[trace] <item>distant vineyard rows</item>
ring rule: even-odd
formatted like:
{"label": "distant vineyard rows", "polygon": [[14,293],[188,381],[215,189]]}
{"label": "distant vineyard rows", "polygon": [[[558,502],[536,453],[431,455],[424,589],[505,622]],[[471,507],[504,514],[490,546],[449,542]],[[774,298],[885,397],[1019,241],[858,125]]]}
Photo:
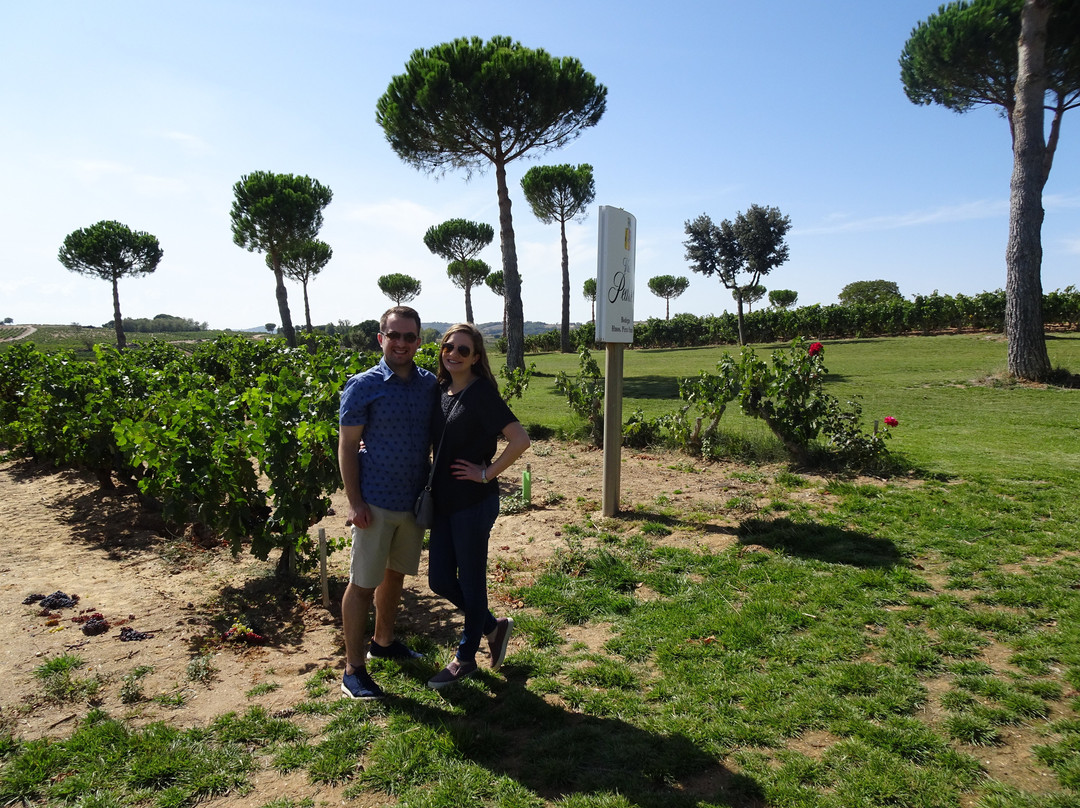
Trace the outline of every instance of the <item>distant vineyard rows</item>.
{"label": "distant vineyard rows", "polygon": [[[792,309],[764,308],[744,314],[744,333],[747,344],[787,342],[799,337],[822,339],[860,338],[946,332],[952,330],[973,330],[1003,332],[1005,327],[1005,291],[999,290],[970,296],[959,294],[955,296],[933,294],[871,305],[812,305]],[[676,314],[669,320],[654,318],[635,324],[633,345],[640,348],[681,347],[738,343],[738,325],[735,313],[716,315]],[[1043,298],[1043,320],[1047,325],[1074,330],[1080,329],[1080,292],[1071,285],[1063,290],[1046,293]],[[558,331],[526,338],[526,350],[537,352],[559,350]],[[593,325],[578,328],[578,340],[591,345]]]}

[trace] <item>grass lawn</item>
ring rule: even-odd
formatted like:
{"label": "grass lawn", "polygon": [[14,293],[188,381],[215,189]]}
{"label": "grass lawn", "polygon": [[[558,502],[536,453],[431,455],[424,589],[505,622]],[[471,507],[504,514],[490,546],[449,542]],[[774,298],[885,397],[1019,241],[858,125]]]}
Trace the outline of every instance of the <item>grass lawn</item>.
{"label": "grass lawn", "polygon": [[[826,343],[825,364],[829,371],[828,390],[842,400],[856,396],[868,421],[891,415],[900,421],[889,446],[927,472],[968,476],[986,473],[1025,479],[1033,475],[1075,475],[1080,469],[1080,453],[1077,448],[1076,390],[1000,384],[1006,368],[1005,343],[1001,335],[971,334],[966,335],[845,340]],[[716,363],[726,351],[738,355],[737,346],[663,350],[627,350],[624,355],[624,420],[637,409],[650,418],[671,412],[679,407],[678,379],[716,370]],[[570,433],[580,424],[554,386],[557,372],[578,373],[577,355],[544,354],[526,356],[526,364],[535,363],[537,372],[523,398],[510,403],[523,424],[538,424]],[[1052,334],[1047,344],[1052,365],[1080,372],[1080,333]],[[724,415],[725,427],[736,433],[767,436],[765,426],[742,416],[735,406]],[[762,357],[783,344],[751,346]],[[602,349],[593,355],[603,371],[604,357]],[[493,367],[502,358],[493,357]]]}
{"label": "grass lawn", "polygon": [[[614,519],[571,512],[563,549],[539,572],[510,571],[494,590],[524,603],[518,624],[527,644],[508,659],[506,679],[485,672],[440,695],[395,666],[379,667],[380,680],[398,697],[384,705],[337,700],[335,671],[314,672],[298,715],[325,717],[318,735],[301,737],[289,721],[247,708],[201,730],[130,729],[92,712],[71,739],[27,744],[0,737],[0,804],[39,800],[40,804],[183,805],[236,788],[258,766],[305,772],[312,782],[340,783],[363,804],[591,808],[752,806],[1050,808],[1080,805],[1080,452],[1080,391],[1001,383],[1006,345],[996,337],[964,335],[827,342],[828,389],[840,398],[859,395],[866,418],[897,417],[890,448],[907,459],[914,473],[886,481],[812,476],[780,465],[746,465],[741,474],[768,482],[771,501],[740,512],[736,545],[722,553],[671,547],[661,540],[673,523],[701,523],[701,515],[663,497],[640,503]],[[653,417],[677,408],[677,378],[713,369],[724,348],[626,352],[624,417],[638,408]],[[538,371],[523,399],[511,403],[521,421],[571,432],[577,424],[552,386],[557,371],[577,372],[576,355],[527,356]],[[1048,342],[1053,365],[1080,370],[1080,334],[1062,334]],[[603,633],[602,648],[566,641],[569,632],[587,629]],[[729,411],[728,429],[764,436],[759,425]],[[40,675],[67,688],[70,664]],[[104,758],[120,775],[111,782],[94,775]],[[300,808],[285,795],[265,808]]]}

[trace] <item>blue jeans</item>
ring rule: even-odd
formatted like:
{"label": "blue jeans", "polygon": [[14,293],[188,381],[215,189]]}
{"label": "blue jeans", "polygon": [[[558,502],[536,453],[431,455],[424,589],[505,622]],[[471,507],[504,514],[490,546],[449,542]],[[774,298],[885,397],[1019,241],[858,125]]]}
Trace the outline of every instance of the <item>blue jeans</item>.
{"label": "blue jeans", "polygon": [[499,512],[499,497],[490,496],[480,503],[449,514],[437,514],[430,531],[429,546],[429,585],[433,592],[445,598],[464,613],[464,628],[457,652],[458,659],[464,662],[474,661],[482,637],[495,629],[498,622],[488,608],[487,589],[487,565],[489,536]]}

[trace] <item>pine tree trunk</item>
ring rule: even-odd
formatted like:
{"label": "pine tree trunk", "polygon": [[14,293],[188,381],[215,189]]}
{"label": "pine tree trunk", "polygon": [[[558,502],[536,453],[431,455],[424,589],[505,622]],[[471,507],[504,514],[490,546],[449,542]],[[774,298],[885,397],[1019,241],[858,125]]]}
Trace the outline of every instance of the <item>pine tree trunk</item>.
{"label": "pine tree trunk", "polygon": [[736,298],[737,310],[737,319],[739,343],[740,347],[744,346],[745,344],[743,329],[743,303],[741,295],[740,293]]}
{"label": "pine tree trunk", "polygon": [[566,353],[572,352],[570,337],[570,285],[568,263],[568,248],[566,235],[565,220],[560,220],[561,237],[562,279],[562,318],[560,339],[561,343],[561,352]]}
{"label": "pine tree trunk", "polygon": [[495,162],[498,193],[501,249],[504,277],[504,297],[506,310],[507,370],[524,370],[524,323],[521,293],[521,280],[518,270],[515,238],[512,221],[511,202],[507,185],[505,164],[500,160]]}
{"label": "pine tree trunk", "polygon": [[280,256],[273,255],[274,273],[276,281],[276,297],[282,322],[280,330],[286,335],[287,344],[291,347],[296,347],[297,343],[287,299],[287,291],[285,286],[283,273],[280,267]]}
{"label": "pine tree trunk", "polygon": [[114,276],[112,280],[114,312],[114,324],[118,350],[122,350],[126,348],[126,336],[123,327],[122,318],[120,309],[118,289],[118,277]]}
{"label": "pine tree trunk", "polygon": [[1014,166],[1011,183],[1009,237],[1006,254],[1007,272],[1006,295],[1006,334],[1008,342],[1008,370],[1019,378],[1038,381],[1049,377],[1051,368],[1046,348],[1042,309],[1041,264],[1041,229],[1043,221],[1042,193],[1045,181],[1044,100],[1047,83],[1045,60],[1046,33],[1050,12],[1050,0],[1025,0],[1021,18],[1022,22],[1014,120]]}

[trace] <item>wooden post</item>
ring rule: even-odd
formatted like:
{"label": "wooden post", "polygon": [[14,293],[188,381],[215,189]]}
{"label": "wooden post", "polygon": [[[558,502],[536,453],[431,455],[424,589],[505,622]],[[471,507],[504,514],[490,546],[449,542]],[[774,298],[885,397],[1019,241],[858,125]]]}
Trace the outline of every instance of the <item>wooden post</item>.
{"label": "wooden post", "polygon": [[603,445],[604,458],[602,512],[604,516],[613,516],[619,511],[621,465],[623,374],[624,348],[634,340],[634,318],[633,313],[636,239],[636,219],[628,212],[612,206],[599,206],[599,224],[597,286],[597,304],[595,336],[597,344],[604,344],[606,349]]}
{"label": "wooden post", "polygon": [[320,567],[320,576],[323,607],[330,608],[330,603],[328,587],[327,566],[327,546],[325,528],[319,528],[318,532]]}
{"label": "wooden post", "polygon": [[604,516],[614,516],[619,510],[621,471],[621,447],[624,343],[606,343],[604,424],[603,437],[603,467],[602,512]]}

